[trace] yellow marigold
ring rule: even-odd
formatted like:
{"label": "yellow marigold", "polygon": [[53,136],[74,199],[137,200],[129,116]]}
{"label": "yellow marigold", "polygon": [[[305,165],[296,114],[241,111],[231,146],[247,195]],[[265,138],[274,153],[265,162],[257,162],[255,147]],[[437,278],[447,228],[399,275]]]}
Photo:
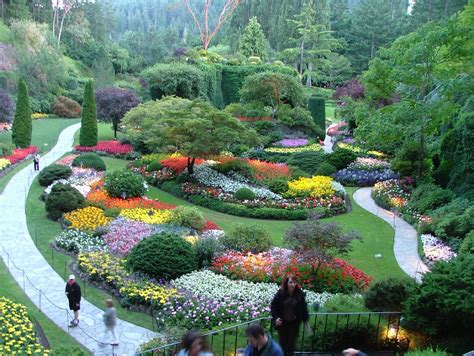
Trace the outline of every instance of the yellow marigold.
{"label": "yellow marigold", "polygon": [[189,242],[189,243],[193,245],[199,241],[199,237],[198,236],[194,236],[190,235],[189,236],[185,236],[184,239]]}
{"label": "yellow marigold", "polygon": [[151,208],[135,208],[131,209],[122,209],[120,215],[128,218],[134,220],[139,221],[150,224],[161,224],[169,222],[171,218],[171,211],[163,209],[163,210]]}
{"label": "yellow marigold", "polygon": [[65,220],[70,223],[70,228],[81,230],[94,230],[109,223],[112,219],[105,216],[103,210],[99,208],[90,206],[90,207],[83,208],[75,210],[64,215]]}
{"label": "yellow marigold", "polygon": [[8,159],[2,158],[0,158],[0,171],[8,167],[11,163]]}
{"label": "yellow marigold", "polygon": [[329,197],[335,195],[335,190],[332,185],[333,178],[326,176],[314,176],[310,178],[300,177],[299,179],[291,181],[287,184],[289,188],[287,194],[293,197],[303,197],[307,196],[314,197]]}
{"label": "yellow marigold", "polygon": [[267,152],[280,153],[293,153],[309,151],[317,151],[321,150],[321,145],[319,144],[314,144],[310,145],[299,147],[282,148],[276,147],[272,147],[266,148],[263,150]]}
{"label": "yellow marigold", "polygon": [[48,114],[40,113],[35,113],[31,114],[31,116],[32,121],[33,120],[42,119],[48,118]]}

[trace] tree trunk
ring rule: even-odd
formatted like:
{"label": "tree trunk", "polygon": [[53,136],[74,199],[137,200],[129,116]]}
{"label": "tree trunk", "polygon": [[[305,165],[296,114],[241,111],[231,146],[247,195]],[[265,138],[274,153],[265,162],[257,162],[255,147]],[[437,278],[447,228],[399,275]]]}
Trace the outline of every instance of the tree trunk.
{"label": "tree trunk", "polygon": [[194,169],[195,157],[188,157],[187,160],[187,166],[188,172],[190,175],[194,173]]}
{"label": "tree trunk", "polygon": [[423,123],[420,127],[419,148],[418,156],[419,164],[418,170],[417,174],[418,182],[420,182],[423,175],[424,161],[424,117],[422,120]]}
{"label": "tree trunk", "polygon": [[114,134],[114,138],[117,139],[117,136],[118,124],[114,123],[113,126]]}
{"label": "tree trunk", "polygon": [[448,0],[445,0],[445,4],[444,15],[446,18],[448,11]]}
{"label": "tree trunk", "polygon": [[375,50],[375,32],[372,32],[371,49],[371,53],[370,58],[372,59],[374,58]]}
{"label": "tree trunk", "polygon": [[59,49],[62,33],[63,27],[66,14],[65,9],[63,12],[63,15],[61,19],[58,35],[57,40],[57,46]]}
{"label": "tree trunk", "polygon": [[313,68],[313,66],[312,62],[309,62],[308,65],[308,73],[306,81],[306,85],[307,87],[311,87],[312,85],[312,81],[311,72]]}
{"label": "tree trunk", "polygon": [[302,41],[300,51],[300,77],[301,79],[303,74],[304,58],[304,41]]}

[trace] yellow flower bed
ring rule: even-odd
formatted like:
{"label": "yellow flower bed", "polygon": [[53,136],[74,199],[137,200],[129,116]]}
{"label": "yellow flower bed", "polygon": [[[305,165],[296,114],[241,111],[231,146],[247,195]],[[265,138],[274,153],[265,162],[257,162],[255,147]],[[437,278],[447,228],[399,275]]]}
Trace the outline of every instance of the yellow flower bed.
{"label": "yellow flower bed", "polygon": [[29,318],[27,310],[25,306],[19,303],[15,303],[11,300],[4,297],[0,297],[0,355],[48,355],[50,352],[37,342],[37,338],[33,324]]}
{"label": "yellow flower bed", "polygon": [[309,151],[317,151],[321,150],[321,145],[316,143],[310,145],[299,147],[281,148],[277,147],[273,147],[265,148],[264,151],[274,153],[293,153]]}
{"label": "yellow flower bed", "polygon": [[3,158],[0,158],[0,171],[3,170],[9,166],[10,166],[11,162],[7,159]]}
{"label": "yellow flower bed", "polygon": [[99,227],[103,226],[112,221],[112,218],[105,217],[103,210],[99,208],[90,206],[85,208],[78,209],[68,213],[64,214],[64,219],[70,223],[70,228],[81,230],[89,230],[93,231]]}
{"label": "yellow flower bed", "polygon": [[386,154],[382,152],[373,150],[366,152],[371,155],[379,158],[383,158],[386,157]]}
{"label": "yellow flower bed", "polygon": [[292,197],[328,197],[333,196],[336,192],[332,185],[333,178],[326,176],[314,176],[310,178],[300,177],[299,179],[288,182],[289,188],[287,194]]}
{"label": "yellow flower bed", "polygon": [[135,208],[131,209],[123,209],[120,214],[120,215],[128,218],[134,220],[139,221],[150,224],[161,224],[169,222],[171,219],[172,214],[171,210],[148,208]]}
{"label": "yellow flower bed", "polygon": [[35,113],[31,114],[31,119],[34,120],[43,119],[48,118],[48,114],[40,113]]}
{"label": "yellow flower bed", "polygon": [[189,236],[185,236],[184,239],[185,240],[191,244],[193,245],[197,243],[199,241],[199,237],[198,236],[194,236],[190,235]]}
{"label": "yellow flower bed", "polygon": [[136,281],[130,278],[130,273],[125,269],[124,262],[126,260],[101,252],[89,252],[79,254],[77,262],[80,269],[87,274],[90,279],[96,281],[104,282],[118,290],[120,294],[127,297],[133,303],[158,304],[165,304],[171,297],[180,295],[176,289],[175,289],[152,283],[148,281]]}

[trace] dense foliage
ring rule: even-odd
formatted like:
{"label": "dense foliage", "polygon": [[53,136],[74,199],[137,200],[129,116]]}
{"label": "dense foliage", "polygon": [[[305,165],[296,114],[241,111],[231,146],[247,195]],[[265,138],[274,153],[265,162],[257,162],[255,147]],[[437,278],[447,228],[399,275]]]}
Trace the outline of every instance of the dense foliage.
{"label": "dense foliage", "polygon": [[71,118],[77,118],[81,116],[81,107],[75,100],[68,98],[64,96],[58,96],[53,103],[51,107],[51,112],[56,115],[60,117]]}
{"label": "dense foliage", "polygon": [[98,139],[97,116],[95,98],[93,85],[93,81],[88,81],[85,87],[84,91],[84,95],[82,115],[81,126],[80,130],[79,141],[81,146],[93,146],[97,145]]}
{"label": "dense foliage", "polygon": [[56,183],[51,190],[51,191],[46,200],[45,208],[48,214],[48,218],[55,220],[59,219],[62,215],[64,213],[70,212],[76,209],[84,207],[85,200],[79,191],[71,186],[59,183]]}
{"label": "dense foliage", "polygon": [[66,179],[71,176],[72,172],[71,168],[67,166],[57,164],[53,164],[48,166],[41,170],[38,177],[39,184],[42,186],[48,186],[56,180],[62,179]]}
{"label": "dense foliage", "polygon": [[127,198],[140,197],[144,195],[147,189],[143,178],[139,175],[126,170],[121,171],[114,171],[106,175],[104,188],[111,197],[115,197],[124,199]]}
{"label": "dense foliage", "polygon": [[18,90],[15,113],[12,128],[12,140],[17,148],[25,148],[31,145],[32,128],[31,111],[29,98],[28,94],[28,90],[25,81],[21,78],[18,85]]}
{"label": "dense foliage", "polygon": [[92,168],[98,171],[105,171],[106,169],[106,165],[102,158],[98,155],[95,153],[83,153],[79,155],[72,161],[72,166],[75,167]]}
{"label": "dense foliage", "polygon": [[15,110],[15,103],[11,96],[6,92],[2,90],[0,90],[0,122],[10,123],[13,119],[14,114]]}

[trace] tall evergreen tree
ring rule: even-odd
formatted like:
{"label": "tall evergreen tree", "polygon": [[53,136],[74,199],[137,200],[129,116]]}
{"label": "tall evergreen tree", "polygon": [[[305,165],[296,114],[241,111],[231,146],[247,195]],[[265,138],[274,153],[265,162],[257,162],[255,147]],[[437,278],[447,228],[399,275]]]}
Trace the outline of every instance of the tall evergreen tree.
{"label": "tall evergreen tree", "polygon": [[31,111],[27,87],[25,81],[22,79],[20,79],[18,87],[18,92],[17,96],[16,109],[13,122],[12,129],[12,141],[15,146],[19,148],[25,148],[31,145],[32,128]]}
{"label": "tall evergreen tree", "polygon": [[266,59],[267,55],[266,46],[266,39],[260,24],[258,21],[257,17],[252,17],[249,22],[242,35],[240,42],[239,49],[240,53],[246,57],[255,56],[261,58],[262,60]]}
{"label": "tall evergreen tree", "polygon": [[84,94],[82,116],[80,134],[80,138],[79,138],[81,146],[93,146],[97,145],[98,138],[97,115],[95,97],[92,79],[86,83]]}

